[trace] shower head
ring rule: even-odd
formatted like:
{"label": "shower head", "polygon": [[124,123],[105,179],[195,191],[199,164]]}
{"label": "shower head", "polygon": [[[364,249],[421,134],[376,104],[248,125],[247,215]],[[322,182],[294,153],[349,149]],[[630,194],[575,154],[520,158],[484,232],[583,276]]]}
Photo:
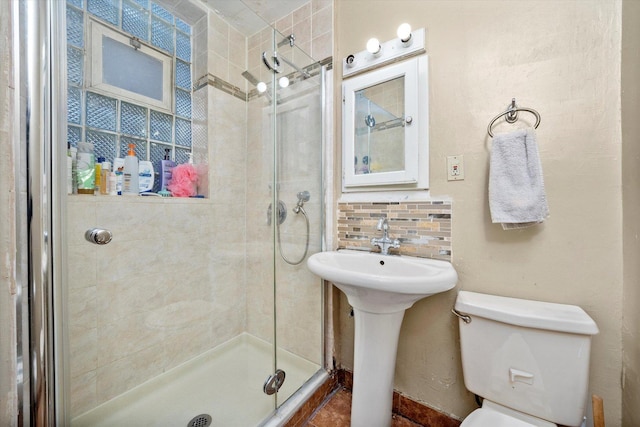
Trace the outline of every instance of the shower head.
{"label": "shower head", "polygon": [[273,73],[278,74],[282,72],[280,68],[281,65],[280,60],[281,60],[297,71],[302,75],[304,79],[311,77],[311,75],[305,70],[301,68],[294,63],[283,56],[279,55],[277,51],[274,51],[272,58],[273,62],[273,66],[269,61],[267,57],[266,51],[262,51],[262,60],[265,66]]}
{"label": "shower head", "polygon": [[293,212],[297,214],[302,210],[303,212],[303,207],[304,203],[309,201],[310,199],[310,194],[308,191],[304,190],[305,191],[298,192],[297,195],[298,200],[296,205],[293,209]]}
{"label": "shower head", "polygon": [[271,96],[268,92],[262,91],[260,89],[259,85],[262,83],[262,84],[266,89],[266,85],[262,82],[259,81],[255,76],[248,71],[245,70],[241,75],[253,85],[256,86],[257,91],[258,89],[259,94],[263,94],[267,97],[270,102],[271,100]]}
{"label": "shower head", "polygon": [[256,85],[259,83],[259,80],[252,74],[248,71],[245,71],[240,74],[252,84],[255,86]]}
{"label": "shower head", "polygon": [[299,202],[308,202],[310,199],[310,192],[305,190],[297,193],[297,197]]}

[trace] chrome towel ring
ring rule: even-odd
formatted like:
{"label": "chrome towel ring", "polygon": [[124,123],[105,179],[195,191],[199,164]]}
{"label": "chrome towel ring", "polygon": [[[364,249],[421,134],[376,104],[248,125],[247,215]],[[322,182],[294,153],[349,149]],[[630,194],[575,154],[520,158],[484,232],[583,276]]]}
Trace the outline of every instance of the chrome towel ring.
{"label": "chrome towel ring", "polygon": [[505,120],[509,123],[513,123],[517,120],[519,111],[523,111],[531,113],[536,117],[536,122],[533,128],[537,129],[541,121],[541,117],[539,113],[535,110],[530,108],[523,107],[519,107],[516,105],[515,98],[513,98],[510,106],[503,112],[494,117],[490,122],[487,128],[488,135],[492,137],[494,136],[491,129],[493,125],[500,117],[505,116]]}

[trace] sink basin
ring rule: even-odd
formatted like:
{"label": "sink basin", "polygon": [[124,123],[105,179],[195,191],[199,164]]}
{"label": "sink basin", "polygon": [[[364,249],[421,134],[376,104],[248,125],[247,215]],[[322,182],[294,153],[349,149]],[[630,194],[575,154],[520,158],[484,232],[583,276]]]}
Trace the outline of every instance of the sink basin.
{"label": "sink basin", "polygon": [[307,261],[308,268],[317,275],[333,283],[346,294],[353,309],[355,321],[353,387],[351,410],[351,427],[391,427],[394,372],[399,334],[405,310],[422,298],[452,289],[457,281],[457,273],[451,264],[445,261],[348,250],[315,253]]}
{"label": "sink basin", "polygon": [[449,262],[430,259],[347,250],[316,253],[308,259],[307,264],[312,272],[333,283],[346,294],[352,306],[367,312],[380,313],[390,313],[407,309],[417,301],[425,297],[452,289],[457,281],[457,273]]}

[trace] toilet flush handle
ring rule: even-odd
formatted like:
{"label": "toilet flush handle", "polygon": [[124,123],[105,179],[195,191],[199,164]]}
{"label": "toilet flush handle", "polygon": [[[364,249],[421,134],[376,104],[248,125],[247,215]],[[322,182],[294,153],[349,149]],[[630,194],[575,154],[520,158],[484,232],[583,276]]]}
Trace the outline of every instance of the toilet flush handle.
{"label": "toilet flush handle", "polygon": [[519,382],[524,383],[529,385],[533,385],[534,375],[528,372],[520,370],[514,368],[510,368],[509,373],[511,382]]}
{"label": "toilet flush handle", "polygon": [[468,315],[460,312],[454,308],[452,308],[451,311],[452,313],[467,324],[471,323],[471,317]]}

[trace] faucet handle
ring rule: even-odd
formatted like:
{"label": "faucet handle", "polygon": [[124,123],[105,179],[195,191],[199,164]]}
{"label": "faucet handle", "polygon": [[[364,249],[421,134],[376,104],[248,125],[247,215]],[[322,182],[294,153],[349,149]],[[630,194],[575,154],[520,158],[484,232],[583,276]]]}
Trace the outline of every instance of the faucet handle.
{"label": "faucet handle", "polygon": [[379,231],[384,230],[382,229],[387,230],[388,228],[387,218],[386,217],[382,217],[380,218],[379,219],[376,228]]}

